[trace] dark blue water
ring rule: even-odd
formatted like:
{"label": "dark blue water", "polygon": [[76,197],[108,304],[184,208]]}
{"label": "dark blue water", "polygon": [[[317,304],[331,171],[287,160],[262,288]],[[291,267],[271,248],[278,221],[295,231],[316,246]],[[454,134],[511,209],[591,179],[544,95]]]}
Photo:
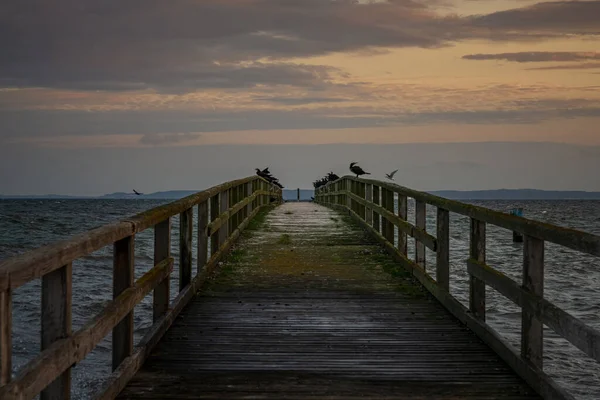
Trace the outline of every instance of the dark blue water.
{"label": "dark blue water", "polygon": [[[0,200],[0,260],[43,245],[165,203],[164,200]],[[546,243],[545,297],[595,327],[600,329],[600,259]],[[92,316],[98,313],[112,297],[112,245],[74,262],[73,272],[73,330],[78,329]],[[546,329],[544,342],[545,350],[544,369],[577,397],[583,399],[597,399],[600,392],[600,364],[590,359],[563,339]],[[600,201],[479,201],[471,203],[506,212],[513,207],[523,207],[525,217],[600,234]],[[14,296],[13,321],[13,362],[15,371],[40,352],[40,281],[34,281],[16,290]],[[73,369],[74,399],[86,399],[96,392],[110,371],[110,334],[87,358]],[[468,257],[469,219],[451,213],[451,293],[464,304],[468,305],[468,279],[465,262]],[[487,240],[487,263],[505,273],[517,281],[521,282],[522,244],[512,242],[512,232],[488,225]],[[518,349],[520,341],[520,310],[488,286],[487,291],[487,321]],[[149,230],[136,236],[136,279],[152,267],[153,231]],[[136,343],[151,325],[152,295],[134,309]],[[178,281],[178,243],[173,239],[171,248],[176,261],[171,280],[173,299],[177,293]],[[427,231],[435,232],[436,210],[432,206],[428,210]],[[435,277],[435,254],[427,251],[427,270]],[[178,218],[173,219],[173,236],[178,237],[179,223]],[[409,220],[414,221],[414,206],[409,202]],[[409,255],[414,258],[414,243],[409,239]]]}

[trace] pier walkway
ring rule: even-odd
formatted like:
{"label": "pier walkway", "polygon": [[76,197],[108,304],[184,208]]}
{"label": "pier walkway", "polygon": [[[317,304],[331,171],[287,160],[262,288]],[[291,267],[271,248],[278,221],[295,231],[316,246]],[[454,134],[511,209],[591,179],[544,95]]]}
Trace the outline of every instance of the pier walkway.
{"label": "pier walkway", "polygon": [[[0,262],[0,399],[71,399],[71,371],[110,334],[112,369],[94,399],[187,399],[191,398],[272,399],[541,399],[575,399],[544,372],[543,332],[546,325],[592,359],[600,362],[600,332],[544,298],[544,244],[550,242],[577,252],[600,256],[600,237],[434,196],[390,183],[346,176],[316,189],[314,202],[283,202],[281,189],[256,175],[219,185],[182,199]],[[111,245],[113,255],[112,300],[77,331],[71,328],[73,261]],[[41,282],[41,352],[18,370],[12,369],[12,292],[38,278]],[[486,224],[499,226],[523,236],[522,283],[518,283],[486,262]],[[463,265],[469,277],[469,305],[463,305],[450,292],[450,212],[469,217],[469,256]],[[521,345],[515,349],[486,322],[486,287],[491,287],[521,308]],[[136,275],[135,236],[150,228],[154,237],[154,261]],[[134,313],[137,305],[152,292],[152,323],[141,339],[134,343]],[[436,208],[435,232],[427,231],[427,206]],[[415,222],[408,221],[407,201],[415,201]],[[427,265],[426,248],[435,254],[435,266]],[[414,256],[407,253],[408,237],[415,239]],[[170,285],[172,274],[178,275],[178,288]],[[173,218],[179,218],[178,232],[173,234]],[[178,243],[177,264],[171,249]]]}
{"label": "pier walkway", "polygon": [[261,226],[244,237],[225,263],[216,278],[192,300],[140,370],[118,398],[125,399],[212,398],[241,398],[297,399],[313,397],[332,399],[364,398],[383,399],[459,398],[486,399],[530,399],[539,398],[509,367],[471,332],[452,316],[407,273],[400,269],[373,239],[346,216],[319,205],[308,203],[287,203],[270,212]]}

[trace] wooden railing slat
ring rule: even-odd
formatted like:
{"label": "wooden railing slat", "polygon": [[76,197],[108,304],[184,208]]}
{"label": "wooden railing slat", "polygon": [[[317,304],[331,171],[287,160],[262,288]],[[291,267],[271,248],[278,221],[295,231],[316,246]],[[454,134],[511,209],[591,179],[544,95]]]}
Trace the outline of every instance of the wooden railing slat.
{"label": "wooden railing slat", "polygon": [[198,216],[197,220],[198,226],[197,225],[198,232],[197,247],[198,245],[197,264],[197,273],[199,273],[204,267],[207,261],[208,255],[208,236],[207,232],[209,207],[208,200],[198,204]]}
{"label": "wooden railing slat", "polygon": [[179,244],[180,251],[179,268],[179,291],[183,290],[191,281],[192,275],[192,247],[193,225],[193,208],[191,208],[180,214],[180,221]]}
{"label": "wooden railing slat", "polygon": [[[469,278],[469,308],[474,317],[482,321],[485,321],[486,302],[485,293],[485,282],[474,276],[470,275]],[[480,262],[485,262],[486,254],[486,226],[485,222],[474,219],[471,219],[470,232],[470,258]]]}
{"label": "wooden railing slat", "polygon": [[4,288],[0,289],[0,385],[6,384],[11,380],[12,368],[12,291],[8,279],[8,273],[0,279],[4,284]]}
{"label": "wooden railing slat", "polygon": [[[172,222],[171,218],[168,218],[154,226],[154,265],[157,265],[164,260],[168,259],[171,255],[171,232]],[[160,317],[166,313],[169,307],[170,295],[170,279],[167,278],[157,285],[158,286],[154,289],[153,302],[153,321],[156,322]]]}
{"label": "wooden railing slat", "polygon": [[[544,241],[525,234],[524,240],[523,253],[523,288],[543,298],[544,264]],[[543,361],[543,323],[525,308],[522,313],[521,344],[521,354],[524,359],[541,369]]]}
{"label": "wooden railing slat", "polygon": [[[408,204],[407,197],[398,193],[398,217],[400,221],[397,222],[403,221],[405,225],[409,223],[407,221],[408,215]],[[400,223],[396,226],[398,231],[398,249],[403,255],[407,256],[407,243],[408,245],[407,235],[406,231],[401,227]]]}
{"label": "wooden railing slat", "polygon": [[[133,286],[134,282],[134,236],[131,235],[114,243],[113,266],[113,299],[115,299],[122,293]],[[132,354],[133,346],[133,311],[131,311],[113,328],[112,341],[112,365],[114,371],[124,359]]]}
{"label": "wooden railing slat", "polygon": [[[219,247],[221,247],[226,241],[229,235],[229,227],[227,223],[223,223],[220,227],[217,234],[219,238]],[[226,212],[229,208],[229,201],[230,199],[229,194],[230,194],[228,190],[221,192],[220,197],[220,210],[219,208],[220,213]],[[265,196],[260,196],[263,197]],[[262,203],[265,204],[267,203]]]}
{"label": "wooden railing slat", "polygon": [[450,245],[449,241],[450,237],[450,227],[449,212],[441,208],[437,208],[437,232],[436,237],[437,241],[436,262],[436,280],[438,285],[445,290],[449,291],[450,271],[449,269],[450,265]]}
{"label": "wooden railing slat", "polygon": [[[71,334],[72,288],[72,264],[70,263],[42,277],[41,326],[41,351],[45,350],[58,340],[67,338]],[[41,400],[45,400],[62,399],[66,400],[70,398],[71,380],[71,371],[69,367],[65,372],[44,389],[41,394]]]}
{"label": "wooden railing slat", "polygon": [[[420,200],[415,200],[415,224],[416,228],[424,232],[426,231],[426,203]],[[425,243],[416,238],[415,239],[415,263],[425,270],[426,268],[426,256]]]}

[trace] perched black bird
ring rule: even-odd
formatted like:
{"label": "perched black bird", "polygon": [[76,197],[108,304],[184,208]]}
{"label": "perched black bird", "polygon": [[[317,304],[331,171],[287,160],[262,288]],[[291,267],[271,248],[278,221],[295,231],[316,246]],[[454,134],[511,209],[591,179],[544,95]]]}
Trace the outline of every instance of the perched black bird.
{"label": "perched black bird", "polygon": [[327,176],[329,182],[334,181],[340,179],[340,177],[334,173],[333,172],[329,172]]}
{"label": "perched black bird", "polygon": [[370,175],[370,173],[364,171],[360,166],[356,165],[358,163],[356,162],[352,162],[349,167],[350,171],[356,174],[357,178],[361,175],[366,175],[364,174]]}
{"label": "perched black bird", "polygon": [[270,174],[269,167],[265,168],[261,171],[265,174]]}

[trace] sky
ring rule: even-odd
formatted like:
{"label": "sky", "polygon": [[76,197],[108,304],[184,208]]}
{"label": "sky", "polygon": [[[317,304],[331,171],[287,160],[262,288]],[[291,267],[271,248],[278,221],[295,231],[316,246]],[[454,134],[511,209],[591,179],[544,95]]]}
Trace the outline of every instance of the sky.
{"label": "sky", "polygon": [[376,179],[398,167],[397,183],[420,190],[526,188],[562,190],[600,190],[600,80],[600,1],[543,2],[526,0],[170,0],[10,0],[0,3],[0,151],[0,193],[93,195],[135,189],[148,193],[161,190],[199,189],[254,173],[254,168],[268,166],[287,188],[307,187],[331,169],[339,175],[348,173],[348,164],[355,160]]}

